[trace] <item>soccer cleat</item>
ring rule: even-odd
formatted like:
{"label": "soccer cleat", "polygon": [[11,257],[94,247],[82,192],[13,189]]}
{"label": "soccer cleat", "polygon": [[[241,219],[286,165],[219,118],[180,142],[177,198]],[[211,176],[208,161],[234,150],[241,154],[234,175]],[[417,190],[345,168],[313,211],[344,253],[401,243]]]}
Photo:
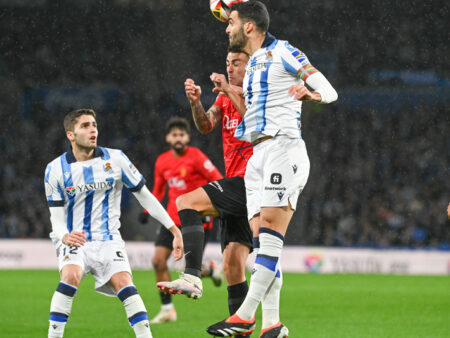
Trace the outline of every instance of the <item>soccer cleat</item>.
{"label": "soccer cleat", "polygon": [[260,335],[259,338],[283,338],[288,337],[289,333],[289,329],[280,322],[278,322],[278,323],[270,327],[266,328],[262,330]]}
{"label": "soccer cleat", "polygon": [[177,294],[183,294],[187,295],[187,297],[195,299],[201,298],[202,294],[202,284],[201,279],[197,277],[189,274],[182,273],[179,279],[173,281],[163,282],[158,282],[157,285],[158,289],[163,292],[172,294],[176,295]]}
{"label": "soccer cleat", "polygon": [[172,322],[177,320],[177,314],[175,309],[174,308],[170,309],[164,309],[162,308],[158,314],[152,319],[148,322],[151,324],[159,324],[168,322]]}
{"label": "soccer cleat", "polygon": [[244,320],[240,318],[236,313],[227,319],[212,325],[205,330],[211,335],[219,337],[225,337],[234,336],[238,334],[250,334],[254,331],[255,327],[255,317],[251,320]]}
{"label": "soccer cleat", "polygon": [[212,260],[210,263],[211,277],[214,285],[218,287],[222,284],[223,276],[222,278],[222,273],[219,266],[214,262]]}

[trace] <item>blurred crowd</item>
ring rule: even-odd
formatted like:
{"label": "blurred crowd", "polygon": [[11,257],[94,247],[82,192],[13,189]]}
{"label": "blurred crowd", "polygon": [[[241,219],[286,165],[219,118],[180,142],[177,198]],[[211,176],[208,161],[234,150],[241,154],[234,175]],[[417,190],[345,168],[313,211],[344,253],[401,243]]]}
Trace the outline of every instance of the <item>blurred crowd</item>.
{"label": "blurred crowd", "polygon": [[[174,0],[166,2],[133,0],[62,2],[22,0],[19,5],[0,4],[0,169],[0,238],[46,238],[50,230],[49,215],[43,191],[43,173],[46,164],[67,149],[61,118],[72,108],[79,108],[76,103],[54,100],[52,105],[33,93],[42,88],[115,88],[121,93],[111,107],[97,106],[101,145],[124,150],[152,185],[153,165],[158,154],[167,149],[164,143],[164,124],[172,115],[191,116],[182,85],[186,77],[191,77],[202,86],[205,107],[214,101],[208,76],[212,71],[225,72],[224,62],[227,45],[224,26],[213,18],[204,2]],[[312,164],[309,182],[300,199],[298,211],[290,228],[289,244],[351,246],[407,246],[448,247],[450,241],[445,207],[448,203],[449,133],[448,107],[444,104],[420,105],[389,109],[338,104],[328,107],[306,104],[303,119],[303,128]],[[441,78],[449,77],[447,14],[445,1],[423,1],[412,6],[409,1],[389,2],[385,0],[371,2],[319,0],[314,2],[282,0],[267,3],[272,14],[270,31],[276,36],[290,41],[304,51],[315,65],[328,76],[337,89],[372,85],[371,72],[385,69],[410,70],[432,70]],[[208,136],[201,136],[193,130],[192,145],[199,147],[223,170],[219,130]],[[390,83],[393,91],[402,90],[397,83]]]}

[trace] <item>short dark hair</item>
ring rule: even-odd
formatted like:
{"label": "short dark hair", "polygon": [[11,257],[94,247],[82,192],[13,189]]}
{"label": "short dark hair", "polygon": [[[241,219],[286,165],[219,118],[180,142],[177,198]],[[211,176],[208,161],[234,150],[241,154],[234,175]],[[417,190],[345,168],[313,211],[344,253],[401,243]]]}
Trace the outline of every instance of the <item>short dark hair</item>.
{"label": "short dark hair", "polygon": [[72,131],[74,130],[74,126],[77,122],[79,117],[83,115],[90,115],[96,118],[96,114],[94,110],[90,109],[80,109],[69,112],[66,115],[63,122],[65,131]]}
{"label": "short dark hair", "polygon": [[185,131],[188,133],[190,132],[190,126],[188,121],[187,120],[187,119],[180,117],[172,117],[166,124],[166,128],[165,126],[166,131],[166,135],[168,134],[175,128]]}
{"label": "short dark hair", "polygon": [[266,33],[269,29],[270,19],[268,11],[266,7],[262,2],[258,1],[248,1],[246,2],[239,2],[232,5],[230,9],[232,11],[237,11],[240,19],[245,22],[253,21],[255,24],[258,31],[262,33]]}
{"label": "short dark hair", "polygon": [[235,45],[229,45],[228,49],[228,53],[242,53],[248,56],[249,58],[249,54],[240,47]]}

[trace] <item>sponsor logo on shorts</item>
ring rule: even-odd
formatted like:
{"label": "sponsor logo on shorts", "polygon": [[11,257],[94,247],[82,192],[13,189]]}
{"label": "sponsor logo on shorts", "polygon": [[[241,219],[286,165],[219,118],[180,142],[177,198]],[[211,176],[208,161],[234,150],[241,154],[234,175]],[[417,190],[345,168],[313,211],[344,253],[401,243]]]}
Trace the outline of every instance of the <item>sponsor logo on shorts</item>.
{"label": "sponsor logo on shorts", "polygon": [[298,167],[297,169],[297,165],[294,165],[292,166],[294,174],[296,174]]}
{"label": "sponsor logo on shorts", "polygon": [[223,188],[221,186],[217,181],[215,181],[207,183],[211,185],[220,191],[221,192],[223,192]]}
{"label": "sponsor logo on shorts", "polygon": [[277,193],[277,194],[280,200],[281,201],[284,195],[284,193],[280,192]]}
{"label": "sponsor logo on shorts", "polygon": [[278,190],[282,191],[286,191],[286,187],[266,187],[263,189],[268,190],[276,191]]}
{"label": "sponsor logo on shorts", "polygon": [[270,182],[273,184],[280,184],[282,181],[282,175],[278,173],[274,173],[271,175]]}
{"label": "sponsor logo on shorts", "polygon": [[120,251],[116,251],[117,258],[118,257],[120,258],[118,259],[116,258],[112,260],[115,261],[125,261],[125,258],[122,252]]}

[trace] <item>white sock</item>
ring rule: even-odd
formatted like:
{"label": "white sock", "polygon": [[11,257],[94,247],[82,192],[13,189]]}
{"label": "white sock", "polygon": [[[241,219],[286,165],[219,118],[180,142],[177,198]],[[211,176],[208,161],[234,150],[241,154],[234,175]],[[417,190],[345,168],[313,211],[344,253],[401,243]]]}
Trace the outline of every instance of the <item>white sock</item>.
{"label": "white sock", "polygon": [[174,305],[173,303],[170,303],[166,304],[162,304],[161,307],[162,310],[170,310],[174,309]]}
{"label": "white sock", "polygon": [[152,336],[150,329],[148,317],[145,306],[135,286],[126,286],[119,291],[117,295],[122,302],[124,306],[130,325],[132,326],[137,338],[151,338]]}
{"label": "white sock", "polygon": [[263,320],[262,325],[262,329],[270,327],[276,324],[280,321],[279,314],[280,293],[283,281],[282,277],[282,273],[280,263],[277,266],[277,271],[276,275],[265,296],[262,301],[262,318]]}
{"label": "white sock", "polygon": [[63,337],[65,326],[71,311],[73,300],[74,295],[76,294],[77,288],[64,282],[60,282],[52,298],[50,309],[49,327],[48,336],[50,338],[58,337]]}
{"label": "white sock", "polygon": [[259,238],[260,244],[260,248],[256,257],[249,288],[246,298],[241,306],[235,313],[242,319],[247,320],[251,320],[254,316],[258,306],[264,297],[270,286],[276,274],[277,264],[282,250],[284,237],[279,233],[273,230],[265,228],[260,228]]}

